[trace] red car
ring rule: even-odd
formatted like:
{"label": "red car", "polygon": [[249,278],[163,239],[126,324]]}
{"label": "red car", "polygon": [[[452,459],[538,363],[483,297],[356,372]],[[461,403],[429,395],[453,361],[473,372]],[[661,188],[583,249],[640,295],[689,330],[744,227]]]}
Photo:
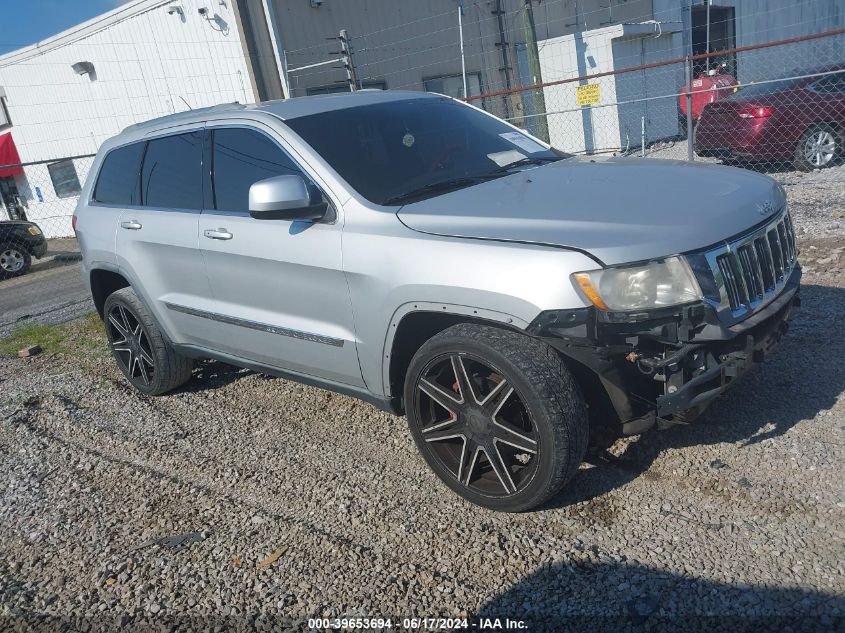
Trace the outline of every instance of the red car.
{"label": "red car", "polygon": [[808,170],[831,166],[843,158],[843,139],[845,135],[845,66],[821,70],[797,72],[793,75],[828,74],[802,79],[783,79],[768,83],[752,84],[741,88],[734,94],[704,107],[695,132],[694,145],[696,153],[702,156],[714,156],[737,161],[791,161],[797,169]]}

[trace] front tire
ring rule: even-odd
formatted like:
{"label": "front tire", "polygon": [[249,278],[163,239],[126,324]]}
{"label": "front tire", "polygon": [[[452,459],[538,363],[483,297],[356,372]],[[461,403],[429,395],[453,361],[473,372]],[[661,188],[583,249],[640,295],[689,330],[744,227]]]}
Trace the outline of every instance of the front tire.
{"label": "front tire", "polygon": [[132,386],[144,395],[160,395],[175,389],[189,380],[192,368],[192,360],[179,354],[164,337],[152,316],[131,288],[127,287],[113,293],[106,299],[103,312],[106,332],[116,363]]}
{"label": "front tire", "polygon": [[31,266],[31,254],[24,248],[19,247],[10,243],[0,244],[0,279],[15,277],[25,274]]}
{"label": "front tire", "polygon": [[818,124],[808,129],[801,137],[796,147],[794,159],[794,166],[801,171],[809,171],[828,167],[834,164],[838,158],[842,156],[843,148],[843,139],[841,134],[832,126],[825,124]]}
{"label": "front tire", "polygon": [[578,387],[559,354],[545,343],[520,333],[488,326],[461,324],[448,328],[425,343],[416,353],[409,366],[405,386],[405,402],[411,433],[423,457],[438,477],[454,491],[471,502],[497,511],[518,512],[535,508],[554,496],[577,471],[587,447],[588,427],[586,408]]}

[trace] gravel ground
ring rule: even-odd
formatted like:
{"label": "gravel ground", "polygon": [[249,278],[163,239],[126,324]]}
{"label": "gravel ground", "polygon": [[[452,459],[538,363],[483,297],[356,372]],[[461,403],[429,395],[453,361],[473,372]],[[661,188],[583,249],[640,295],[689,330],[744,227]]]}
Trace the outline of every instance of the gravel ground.
{"label": "gravel ground", "polygon": [[[803,205],[792,199],[806,271],[802,307],[778,353],[722,398],[696,424],[619,441],[605,453],[593,451],[568,489],[541,511],[518,515],[495,514],[466,504],[441,485],[418,456],[402,419],[391,417],[353,399],[211,362],[200,365],[186,388],[162,398],[143,398],[128,389],[88,320],[66,324],[67,341],[59,350],[28,359],[0,358],[0,630],[167,630],[195,628],[298,630],[307,617],[362,616],[431,616],[506,617],[527,621],[532,631],[682,629],[830,631],[845,626],[845,397],[845,341],[837,324],[845,310],[845,232],[829,221],[842,185]],[[788,176],[798,180],[830,177],[822,173]]]}

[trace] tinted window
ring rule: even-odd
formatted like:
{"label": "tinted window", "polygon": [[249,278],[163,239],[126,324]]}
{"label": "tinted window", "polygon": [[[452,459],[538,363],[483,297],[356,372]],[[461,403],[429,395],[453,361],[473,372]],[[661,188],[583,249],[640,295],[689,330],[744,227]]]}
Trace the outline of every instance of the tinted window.
{"label": "tinted window", "polygon": [[287,120],[287,124],[317,151],[343,178],[368,200],[381,204],[393,204],[395,199],[414,191],[430,187],[432,193],[420,195],[437,195],[437,184],[504,174],[502,167],[528,157],[539,160],[557,160],[561,154],[549,150],[532,139],[495,118],[449,99],[428,97],[380,103],[330,111]]}
{"label": "tinted window", "polygon": [[813,89],[817,92],[824,93],[845,93],[845,72],[840,72],[840,73],[829,75],[819,80],[812,85]]}
{"label": "tinted window", "polygon": [[[423,80],[423,86],[425,91],[438,93],[461,99],[465,98],[463,86],[463,77],[460,75],[444,75],[446,76],[434,77]],[[477,95],[481,94],[481,90],[480,73],[467,73],[466,77],[467,81],[467,88],[471,96]]]}
{"label": "tinted window", "polygon": [[739,101],[763,96],[790,89],[798,85],[803,80],[799,79],[789,78],[755,84],[751,83],[739,89],[727,98],[732,100]]}
{"label": "tinted window", "polygon": [[149,141],[143,163],[142,182],[143,205],[176,209],[201,209],[203,196],[202,183],[202,145],[203,133],[199,131],[160,138]]}
{"label": "tinted window", "polygon": [[140,205],[140,182],[139,178],[141,157],[143,153],[144,143],[137,143],[113,150],[106,156],[97,181],[94,194],[94,200],[105,204],[128,205]]}
{"label": "tinted window", "polygon": [[300,169],[286,153],[268,137],[256,131],[240,128],[216,129],[213,134],[214,144],[214,195],[216,209],[248,211],[249,188],[254,183],[275,176],[288,174],[303,175]]}

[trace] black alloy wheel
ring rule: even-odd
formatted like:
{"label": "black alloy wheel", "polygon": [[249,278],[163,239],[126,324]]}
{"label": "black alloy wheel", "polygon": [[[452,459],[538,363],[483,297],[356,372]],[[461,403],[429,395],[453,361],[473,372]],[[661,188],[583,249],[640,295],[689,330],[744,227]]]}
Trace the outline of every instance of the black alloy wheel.
{"label": "black alloy wheel", "polygon": [[554,495],[576,472],[586,449],[588,426],[585,404],[578,388],[560,355],[542,341],[516,331],[466,323],[453,326],[434,336],[419,349],[410,363],[405,384],[405,404],[411,432],[422,455],[436,475],[454,491],[471,502],[494,510],[517,512],[537,507]]}
{"label": "black alloy wheel", "polygon": [[103,310],[106,334],[114,357],[119,368],[133,387],[144,395],[161,395],[185,383],[190,378],[193,364],[191,359],[179,354],[174,347],[164,336],[154,318],[132,289],[128,287],[114,292],[106,299]]}
{"label": "black alloy wheel", "polygon": [[148,388],[154,378],[156,369],[151,344],[140,320],[128,307],[121,303],[116,303],[111,308],[107,316],[106,325],[109,341],[120,368],[133,384]]}
{"label": "black alloy wheel", "polygon": [[463,486],[488,496],[499,497],[511,495],[524,488],[536,471],[537,456],[540,449],[537,433],[523,400],[501,371],[481,359],[465,354],[451,354],[433,359],[416,385],[422,394],[417,401],[417,418],[421,423],[422,437],[438,460]]}

